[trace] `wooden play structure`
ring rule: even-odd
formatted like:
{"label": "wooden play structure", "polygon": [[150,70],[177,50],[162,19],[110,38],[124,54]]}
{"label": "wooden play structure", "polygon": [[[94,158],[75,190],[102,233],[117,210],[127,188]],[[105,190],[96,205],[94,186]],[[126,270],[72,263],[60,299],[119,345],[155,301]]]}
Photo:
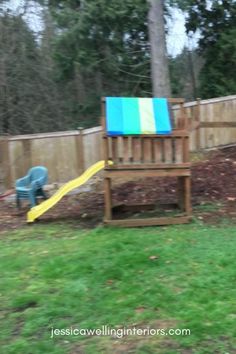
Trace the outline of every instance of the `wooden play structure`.
{"label": "wooden play structure", "polygon": [[[184,105],[184,99],[178,98],[171,98],[167,100],[168,104],[168,111],[170,118],[172,128],[170,132],[150,134],[148,131],[143,134],[118,133],[112,135],[108,130],[108,121],[107,98],[102,98],[102,122],[104,130],[103,140],[104,142],[104,151],[105,169],[104,173],[105,195],[105,213],[104,220],[105,224],[130,227],[135,226],[146,226],[185,223],[189,222],[191,215],[191,204],[190,181],[191,176],[189,154],[189,140],[188,123]],[[133,217],[116,218],[115,213],[115,207],[112,201],[112,182],[124,177],[129,179],[151,177],[177,177],[178,185],[177,195],[179,211],[177,215],[171,216]],[[139,210],[148,210],[149,206],[142,203],[139,205],[130,205],[125,207],[136,212]],[[112,165],[108,164],[109,160],[113,161]],[[127,119],[131,118],[128,113],[126,116]],[[130,115],[136,113],[131,110]],[[117,111],[115,116],[119,115],[119,111]],[[173,111],[173,106],[178,108]]]}

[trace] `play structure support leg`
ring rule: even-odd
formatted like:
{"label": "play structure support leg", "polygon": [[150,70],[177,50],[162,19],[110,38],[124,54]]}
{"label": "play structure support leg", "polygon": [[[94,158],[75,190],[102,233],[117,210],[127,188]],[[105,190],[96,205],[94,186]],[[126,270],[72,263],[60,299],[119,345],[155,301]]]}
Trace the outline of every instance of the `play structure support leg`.
{"label": "play structure support leg", "polygon": [[191,186],[190,177],[188,176],[180,176],[182,177],[178,177],[178,204],[181,210],[185,212],[188,216],[191,215]]}
{"label": "play structure support leg", "polygon": [[184,178],[184,197],[185,211],[188,216],[190,216],[192,211],[191,202],[191,181],[189,176],[185,177]]}
{"label": "play structure support leg", "polygon": [[111,179],[109,178],[105,178],[104,180],[104,184],[105,202],[105,220],[111,220],[112,218],[112,205],[111,188]]}
{"label": "play structure support leg", "polygon": [[178,190],[177,189],[178,197],[178,203],[179,207],[183,212],[184,208],[184,200],[183,195],[184,197],[184,185],[183,183],[184,177],[178,177],[178,188],[177,186]]}

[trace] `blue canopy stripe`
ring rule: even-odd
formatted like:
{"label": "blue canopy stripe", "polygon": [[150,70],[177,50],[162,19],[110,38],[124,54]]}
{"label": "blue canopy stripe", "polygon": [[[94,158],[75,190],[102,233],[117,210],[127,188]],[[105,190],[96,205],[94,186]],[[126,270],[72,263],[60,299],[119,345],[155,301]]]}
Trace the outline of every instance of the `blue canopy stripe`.
{"label": "blue canopy stripe", "polygon": [[163,98],[154,98],[153,100],[154,110],[154,114],[157,130],[157,134],[169,134],[172,130],[170,117],[168,103],[167,99]]}

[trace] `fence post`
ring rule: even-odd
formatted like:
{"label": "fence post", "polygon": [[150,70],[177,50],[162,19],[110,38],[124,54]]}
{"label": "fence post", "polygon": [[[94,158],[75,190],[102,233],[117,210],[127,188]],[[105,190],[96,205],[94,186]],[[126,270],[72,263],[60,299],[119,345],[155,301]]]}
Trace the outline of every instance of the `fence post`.
{"label": "fence post", "polygon": [[28,140],[24,140],[22,141],[23,147],[23,156],[24,160],[23,162],[24,166],[24,170],[26,171],[30,168],[32,167],[31,149],[31,141],[30,139]]}
{"label": "fence post", "polygon": [[200,135],[200,126],[201,122],[200,111],[201,99],[199,98],[197,98],[197,103],[196,107],[195,120],[197,124],[195,139],[196,149],[196,151],[200,150],[201,146]]}
{"label": "fence post", "polygon": [[84,163],[84,151],[83,134],[83,128],[79,127],[78,128],[78,134],[76,138],[76,143],[77,155],[78,169],[78,173],[79,175],[83,173],[85,168]]}
{"label": "fence post", "polygon": [[2,155],[1,157],[3,172],[3,184],[6,189],[8,189],[12,188],[12,178],[11,167],[9,149],[9,141],[8,137],[4,137],[0,139],[0,155]]}

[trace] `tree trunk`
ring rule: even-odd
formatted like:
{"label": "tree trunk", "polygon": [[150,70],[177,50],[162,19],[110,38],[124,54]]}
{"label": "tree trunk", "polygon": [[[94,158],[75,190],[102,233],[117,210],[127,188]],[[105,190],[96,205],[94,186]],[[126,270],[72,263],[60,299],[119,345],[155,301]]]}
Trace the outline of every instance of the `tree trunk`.
{"label": "tree trunk", "polygon": [[153,97],[170,97],[170,84],[168,62],[166,46],[165,35],[164,12],[164,7],[163,0],[147,0],[150,5],[148,15],[148,20],[149,38],[151,49],[151,73],[153,92]]}

